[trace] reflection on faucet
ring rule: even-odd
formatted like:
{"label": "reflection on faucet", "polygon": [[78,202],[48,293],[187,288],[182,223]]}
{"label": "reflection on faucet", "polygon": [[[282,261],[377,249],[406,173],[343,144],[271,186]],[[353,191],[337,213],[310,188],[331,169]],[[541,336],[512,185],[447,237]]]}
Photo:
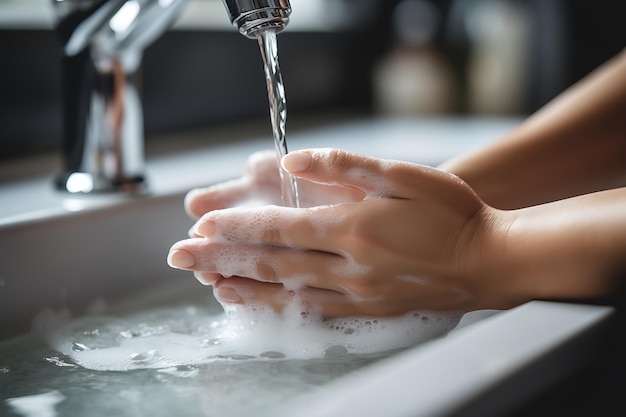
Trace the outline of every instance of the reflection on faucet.
{"label": "reflection on faucet", "polygon": [[142,190],[144,183],[143,131],[143,119],[141,102],[138,91],[139,73],[143,50],[165,31],[179,14],[187,0],[52,0],[56,18],[56,31],[60,39],[63,53],[64,150],[65,162],[65,171],[57,180],[58,188],[75,193],[84,193],[121,190],[135,192]]}

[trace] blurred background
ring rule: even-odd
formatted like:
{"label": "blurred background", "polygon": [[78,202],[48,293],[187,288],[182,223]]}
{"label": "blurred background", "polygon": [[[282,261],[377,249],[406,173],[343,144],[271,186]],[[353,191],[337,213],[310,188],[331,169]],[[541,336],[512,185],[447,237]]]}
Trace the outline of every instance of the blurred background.
{"label": "blurred background", "polygon": [[[292,23],[279,38],[279,53],[288,100],[289,127],[363,116],[526,116],[625,47],[624,0],[394,0],[292,0]],[[153,137],[169,132],[218,127],[226,129],[236,123],[261,121],[269,126],[267,96],[258,44],[239,35],[230,25],[221,0],[191,0],[175,26],[145,51],[141,76],[147,150]],[[0,0],[0,162],[59,150],[62,142],[61,53],[54,31],[50,0]]]}

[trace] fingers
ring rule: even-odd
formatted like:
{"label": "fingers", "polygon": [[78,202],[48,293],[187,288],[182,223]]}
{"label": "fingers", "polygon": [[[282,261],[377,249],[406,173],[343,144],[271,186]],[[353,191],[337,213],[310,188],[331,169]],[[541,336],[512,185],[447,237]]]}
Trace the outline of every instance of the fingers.
{"label": "fingers", "polygon": [[199,235],[229,242],[252,243],[264,245],[297,248],[334,253],[339,239],[346,234],[345,228],[349,228],[349,223],[344,221],[351,214],[351,203],[329,206],[322,206],[313,208],[299,209],[277,206],[267,206],[256,208],[236,208],[213,211],[208,213],[199,220],[194,227],[194,233]]}
{"label": "fingers", "polygon": [[221,279],[224,278],[221,274],[209,272],[195,271],[194,270],[194,275],[197,280],[204,285],[212,285],[214,284]]}
{"label": "fingers", "polygon": [[185,197],[185,209],[192,218],[199,218],[209,211],[242,205],[255,206],[280,203],[280,198],[278,185],[279,176],[275,152],[261,151],[253,154],[248,158],[245,175],[240,178],[208,187],[191,190]]}
{"label": "fingers", "polygon": [[385,178],[386,163],[382,160],[348,152],[336,149],[321,149],[316,150],[292,152],[284,157],[281,162],[285,170],[299,177],[315,182],[330,185],[339,185],[357,188],[368,194],[388,194],[391,189],[391,184]]}
{"label": "fingers", "polygon": [[219,280],[214,287],[214,295],[219,301],[231,304],[262,306],[267,306],[277,312],[282,312],[286,307],[295,303],[301,307],[303,313],[316,313],[323,317],[343,317],[356,315],[359,311],[343,294],[330,290],[306,287],[296,290],[289,290],[284,285],[273,283],[264,283],[240,277],[232,277]]}
{"label": "fingers", "polygon": [[379,198],[383,197],[409,199],[421,194],[425,191],[438,193],[441,187],[450,187],[461,181],[451,174],[426,166],[404,162],[379,159],[337,149],[319,149],[293,152],[285,156],[281,161],[283,168],[295,176],[308,180],[312,182],[356,188],[363,191],[370,198]]}
{"label": "fingers", "polygon": [[191,190],[185,197],[184,203],[185,209],[189,216],[195,218],[199,218],[206,213],[213,210],[234,206],[236,202],[243,200],[247,195],[249,191],[249,181],[245,178],[240,178],[235,180],[229,181],[205,188]]}
{"label": "fingers", "polygon": [[338,291],[308,287],[304,287],[292,290],[279,283],[265,283],[241,277],[232,277],[219,279],[214,286],[214,294],[218,300],[224,303],[253,306],[269,306],[273,311],[281,312],[289,307],[289,312],[293,314],[293,306],[300,307],[302,312],[317,314],[324,318],[347,317],[390,317],[402,315],[412,311],[421,310],[444,311],[472,311],[472,300],[466,293],[445,285],[436,285],[432,288],[415,291],[408,288],[400,294],[393,297],[382,296],[368,299],[359,299],[345,293]]}
{"label": "fingers", "polygon": [[240,277],[232,277],[219,280],[214,286],[214,295],[219,301],[234,304],[256,304],[255,302],[259,300],[263,300],[262,305],[268,306],[275,311],[282,311],[283,307],[289,303],[293,297],[293,291],[289,291],[281,284],[264,283]]}
{"label": "fingers", "polygon": [[344,259],[340,256],[323,252],[309,251],[245,244],[239,245],[217,242],[204,238],[196,238],[179,242],[173,246],[168,256],[168,262],[172,267],[188,270],[193,270],[197,279],[206,284],[213,284],[223,277],[242,276],[262,282],[280,282],[291,288],[299,288],[305,286],[311,286],[334,290],[338,289],[333,271],[342,271],[346,269]]}

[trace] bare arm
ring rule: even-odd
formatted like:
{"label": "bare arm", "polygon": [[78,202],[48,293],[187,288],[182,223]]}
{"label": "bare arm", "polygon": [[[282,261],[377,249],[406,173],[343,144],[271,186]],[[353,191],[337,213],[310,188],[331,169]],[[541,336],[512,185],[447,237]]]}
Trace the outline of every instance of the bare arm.
{"label": "bare arm", "polygon": [[626,50],[608,62],[547,105],[496,144],[474,153],[444,163],[441,168],[457,175],[469,183],[485,202],[497,208],[518,208],[626,185]]}
{"label": "bare arm", "polygon": [[509,211],[500,211],[498,215],[511,216],[501,252],[490,259],[486,274],[498,274],[509,285],[509,290],[521,300],[538,299],[578,299],[601,298],[609,296],[624,284],[622,280],[626,271],[626,188],[619,188],[570,198],[550,203]]}

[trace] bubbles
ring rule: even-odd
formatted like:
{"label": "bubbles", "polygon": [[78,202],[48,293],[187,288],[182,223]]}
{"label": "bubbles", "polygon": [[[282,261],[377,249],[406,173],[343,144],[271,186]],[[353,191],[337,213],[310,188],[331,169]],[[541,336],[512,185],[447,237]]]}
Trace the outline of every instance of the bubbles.
{"label": "bubbles", "polygon": [[222,343],[221,339],[217,338],[213,338],[209,339],[203,339],[201,343],[201,346],[204,347],[210,347],[219,345]]}
{"label": "bubbles", "polygon": [[74,364],[68,363],[64,361],[64,360],[57,356],[53,356],[49,357],[45,357],[44,360],[57,366],[62,367],[76,367],[76,365]]}
{"label": "bubbles", "polygon": [[176,366],[160,369],[157,372],[170,375],[180,378],[191,378],[195,377],[199,375],[199,368],[192,366],[188,366],[185,365],[181,366]]}
{"label": "bubbles", "polygon": [[346,276],[362,276],[373,270],[373,267],[371,266],[358,263],[350,253],[345,251],[340,254],[344,257],[345,261],[339,266],[331,268],[331,272],[339,275]]}
{"label": "bubbles", "polygon": [[396,318],[323,318],[303,304],[294,301],[281,315],[263,306],[232,306],[224,313],[216,314],[208,309],[186,305],[175,308],[160,308],[122,317],[88,317],[62,322],[51,316],[52,326],[43,326],[48,330],[42,333],[48,344],[66,356],[45,358],[57,366],[79,366],[95,370],[122,371],[136,369],[168,369],[170,373],[185,372],[193,367],[218,361],[260,361],[326,359],[354,355],[368,355],[399,350],[444,335],[458,323],[461,313],[414,312]]}
{"label": "bubbles", "polygon": [[281,359],[285,358],[285,356],[282,352],[272,351],[268,351],[260,354],[259,356],[263,358],[276,359]]}
{"label": "bubbles", "polygon": [[322,356],[325,358],[337,358],[344,357],[348,355],[348,351],[345,346],[335,345],[327,348],[322,352]]}
{"label": "bubbles", "polygon": [[154,349],[146,352],[134,352],[129,355],[130,360],[134,362],[137,362],[146,363],[151,361],[158,357],[158,352]]}
{"label": "bubbles", "polygon": [[73,342],[72,345],[72,351],[78,352],[83,351],[90,350],[90,348],[84,344],[83,343]]}

